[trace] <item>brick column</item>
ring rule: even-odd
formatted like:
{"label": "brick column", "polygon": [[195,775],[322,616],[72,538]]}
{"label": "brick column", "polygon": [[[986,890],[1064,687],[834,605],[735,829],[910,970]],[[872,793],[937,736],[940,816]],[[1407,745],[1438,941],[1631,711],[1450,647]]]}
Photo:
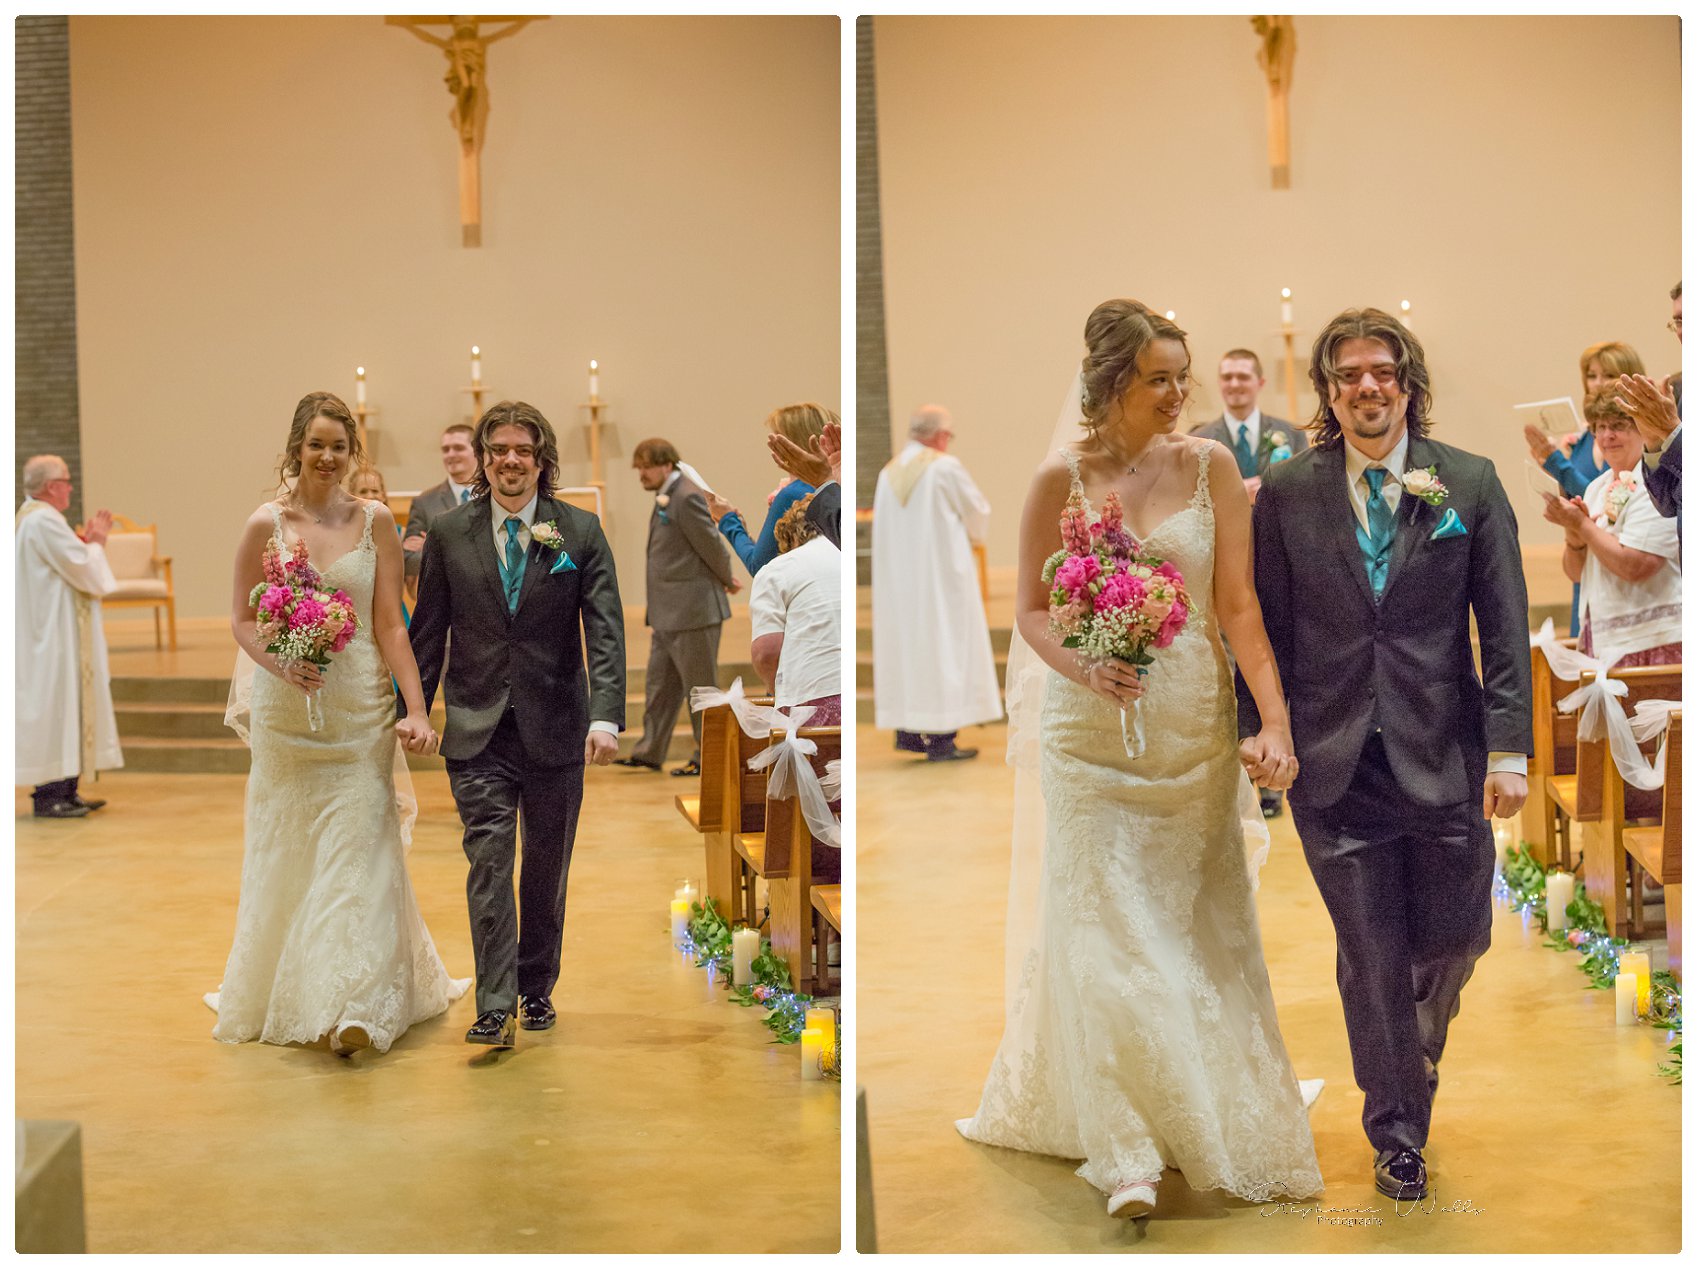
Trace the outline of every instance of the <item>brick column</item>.
{"label": "brick column", "polygon": [[[857,411],[855,422],[857,470],[856,506],[870,507],[878,473],[891,457],[890,411],[885,334],[873,17],[857,18],[856,121],[857,173],[856,207],[857,273],[856,389]],[[869,581],[869,543],[859,542],[858,578],[861,585]]]}

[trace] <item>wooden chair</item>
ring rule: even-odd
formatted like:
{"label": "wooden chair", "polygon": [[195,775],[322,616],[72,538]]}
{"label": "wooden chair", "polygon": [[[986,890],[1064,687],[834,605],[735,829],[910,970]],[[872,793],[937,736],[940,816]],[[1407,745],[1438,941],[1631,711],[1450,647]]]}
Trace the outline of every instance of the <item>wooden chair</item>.
{"label": "wooden chair", "polygon": [[[1625,905],[1626,869],[1620,825],[1651,820],[1660,813],[1662,792],[1637,790],[1622,783],[1605,740],[1578,745],[1575,809],[1584,813],[1572,816],[1578,827],[1580,850],[1579,870],[1583,878],[1587,895],[1603,905],[1605,921],[1610,934],[1626,927],[1628,916]],[[1655,666],[1613,671],[1608,676],[1627,685],[1628,693],[1620,702],[1629,718],[1639,700],[1680,698],[1682,679],[1681,666]],[[1615,817],[1612,825],[1605,820],[1605,791],[1612,780],[1621,785],[1609,813]],[[1594,676],[1586,673],[1581,680],[1588,683]]]}
{"label": "wooden chair", "polygon": [[[1522,833],[1532,857],[1546,868],[1558,863],[1570,869],[1573,861],[1567,847],[1567,826],[1561,804],[1576,805],[1577,780],[1576,775],[1577,717],[1558,713],[1555,704],[1578,685],[1557,680],[1540,649],[1532,656],[1533,718],[1534,751],[1528,763],[1528,797],[1522,817]],[[1577,639],[1560,640],[1565,647],[1575,646]]]}
{"label": "wooden chair", "polygon": [[[825,995],[818,987],[818,979],[825,976],[826,949],[816,946],[813,892],[813,839],[797,796],[767,801],[760,870],[769,887],[771,916],[770,938],[773,953],[786,961],[794,991]],[[802,728],[797,736],[815,741],[817,751],[810,760],[816,774],[823,776],[827,762],[841,757],[841,727]],[[775,731],[769,743],[776,745],[786,739],[783,733]]]}
{"label": "wooden chair", "polygon": [[101,599],[104,610],[129,607],[149,607],[153,609],[157,647],[164,647],[160,618],[162,608],[167,620],[170,650],[176,651],[178,647],[171,558],[158,556],[156,525],[139,525],[125,516],[113,514],[113,528],[104,547],[107,560],[118,582],[117,590]]}
{"label": "wooden chair", "polygon": [[[1666,739],[1665,778],[1654,823],[1630,816],[1627,795],[1639,792],[1628,787],[1612,764],[1605,776],[1602,833],[1611,852],[1623,866],[1614,873],[1614,890],[1607,896],[1595,896],[1603,902],[1610,933],[1632,938],[1667,934],[1671,965],[1677,968],[1680,941],[1678,892],[1681,884],[1682,812],[1682,717],[1677,711],[1672,714]],[[1646,874],[1661,884],[1666,902],[1665,925],[1650,926],[1645,919],[1644,888]],[[1658,738],[1643,747],[1648,758],[1662,741]]]}
{"label": "wooden chair", "polygon": [[816,982],[820,995],[841,995],[841,974],[831,974],[828,949],[834,944],[841,946],[841,884],[829,884],[812,887],[812,904],[814,911],[814,944],[818,956]]}

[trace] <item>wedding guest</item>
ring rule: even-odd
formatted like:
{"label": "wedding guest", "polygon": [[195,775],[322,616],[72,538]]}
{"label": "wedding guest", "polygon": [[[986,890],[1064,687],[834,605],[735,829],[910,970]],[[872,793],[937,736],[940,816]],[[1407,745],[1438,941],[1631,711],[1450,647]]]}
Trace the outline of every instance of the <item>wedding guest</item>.
{"label": "wedding guest", "polygon": [[1222,416],[1193,430],[1193,434],[1217,440],[1232,452],[1252,505],[1269,467],[1309,448],[1307,433],[1287,421],[1261,413],[1257,400],[1266,382],[1259,356],[1248,348],[1235,348],[1222,355],[1217,376],[1224,410]]}
{"label": "wedding guest", "polygon": [[[380,470],[373,466],[362,464],[354,469],[346,484],[347,491],[355,498],[378,502],[387,508],[387,497],[386,482]],[[403,587],[402,615],[404,623],[410,626],[410,610],[405,598],[405,591]],[[404,537],[405,531],[400,523],[396,522],[396,534]]]}
{"label": "wedding guest", "polygon": [[774,695],[777,709],[807,704],[816,707],[810,726],[839,726],[842,716],[840,674],[841,632],[841,555],[805,516],[809,500],[806,496],[773,525],[774,539],[781,553],[757,576],[751,596],[752,663]]}
{"label": "wedding guest", "polygon": [[[740,513],[732,504],[715,493],[708,494],[709,508],[719,528],[753,577],[778,555],[775,525],[793,505],[814,491],[814,486],[806,480],[792,479],[778,487],[770,497],[768,512],[758,539],[751,537]],[[820,404],[807,402],[785,406],[773,411],[764,422],[767,432],[780,434],[800,447],[810,448],[814,438],[820,437],[828,424],[841,424],[838,415]]]}
{"label": "wedding guest", "polygon": [[[665,761],[678,714],[694,687],[715,685],[722,623],[731,615],[727,595],[740,589],[723,542],[715,532],[703,489],[681,469],[679,451],[664,438],[650,438],[636,445],[631,463],[644,490],[656,496],[648,527],[645,622],[651,629],[651,646],[645,679],[645,711],[642,737],[628,757],[615,760],[618,765],[659,770]],[[672,770],[672,776],[699,776],[701,714],[690,712],[696,748],[688,763]]]}
{"label": "wedding guest", "polygon": [[1621,667],[1674,664],[1682,662],[1679,545],[1676,523],[1657,511],[1644,485],[1644,442],[1635,423],[1615,396],[1603,392],[1587,401],[1587,416],[1596,449],[1607,467],[1588,487],[1583,499],[1546,498],[1545,518],[1564,530],[1563,571],[1579,584],[1581,611],[1580,650]]}
{"label": "wedding guest", "polygon": [[803,448],[778,431],[768,435],[768,446],[776,464],[791,475],[816,487],[815,495],[808,509],[808,518],[825,538],[840,549],[841,482],[841,440],[839,424],[827,423],[820,436],[809,441],[811,448]]}
{"label": "wedding guest", "polygon": [[895,747],[939,762],[975,758],[979,750],[956,746],[959,728],[1000,719],[1002,704],[973,545],[986,540],[991,507],[959,459],[946,453],[954,434],[950,412],[940,405],[923,405],[910,418],[908,444],[878,473],[872,525],[872,608],[876,727],[895,730]]}
{"label": "wedding guest", "polygon": [[404,541],[405,577],[415,588],[421,565],[423,545],[432,520],[469,501],[473,495],[478,471],[478,459],[473,446],[474,428],[465,424],[454,424],[445,429],[440,437],[440,456],[447,477],[444,481],[422,492],[413,500],[407,519]]}
{"label": "wedding guest", "polygon": [[33,815],[42,818],[80,818],[106,805],[105,799],[82,798],[78,789],[80,777],[124,766],[115,719],[99,598],[118,587],[103,550],[113,521],[109,510],[97,510],[79,537],[64,518],[74,490],[68,466],[58,455],[38,455],[26,460],[21,477],[25,498],[15,521],[16,620],[15,635],[16,783],[33,785]]}
{"label": "wedding guest", "polygon": [[[1560,446],[1539,425],[1528,423],[1523,430],[1533,458],[1556,479],[1563,495],[1581,499],[1590,484],[1606,467],[1594,451],[1591,431],[1587,429],[1563,440]],[[1645,367],[1636,351],[1625,343],[1606,342],[1591,345],[1582,352],[1579,361],[1584,387],[1584,401],[1602,392],[1613,394],[1621,375],[1642,373]],[[1576,637],[1579,632],[1579,587],[1574,585],[1569,634]]]}
{"label": "wedding guest", "polygon": [[[1682,375],[1677,373],[1657,384],[1644,375],[1638,374],[1623,379],[1619,386],[1623,402],[1637,424],[1645,442],[1646,487],[1657,509],[1665,516],[1676,518],[1676,526],[1682,528],[1682,463],[1681,459]],[[1670,294],[1674,309],[1668,327],[1682,344],[1682,283],[1676,283]]]}

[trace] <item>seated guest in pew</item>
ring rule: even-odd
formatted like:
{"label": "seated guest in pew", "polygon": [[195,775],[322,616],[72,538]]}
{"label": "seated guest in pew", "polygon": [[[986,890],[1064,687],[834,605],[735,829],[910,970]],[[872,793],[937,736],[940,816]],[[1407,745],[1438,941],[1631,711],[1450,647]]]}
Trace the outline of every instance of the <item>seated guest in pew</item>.
{"label": "seated guest in pew", "polygon": [[752,664],[773,693],[778,710],[804,704],[816,707],[809,726],[838,726],[842,720],[840,676],[841,627],[840,554],[806,517],[810,497],[792,506],[774,529],[781,553],[758,577],[751,596]]}
{"label": "seated guest in pew", "polygon": [[[1588,486],[1605,469],[1601,459],[1595,452],[1590,431],[1586,430],[1564,439],[1559,445],[1538,425],[1528,423],[1524,432],[1532,457],[1557,481],[1565,497],[1582,498]],[[1579,362],[1584,386],[1584,401],[1603,391],[1612,394],[1621,375],[1644,373],[1644,365],[1636,351],[1624,343],[1606,342],[1591,345],[1582,352]],[[1569,634],[1576,637],[1579,632],[1579,588],[1575,584]]]}
{"label": "seated guest in pew", "polygon": [[1586,401],[1586,413],[1595,448],[1607,467],[1587,488],[1584,498],[1562,499],[1546,494],[1545,518],[1564,530],[1563,571],[1580,585],[1580,650],[1621,667],[1682,664],[1679,545],[1676,523],[1656,510],[1644,485],[1643,437],[1617,397],[1603,392]]}
{"label": "seated guest in pew", "polygon": [[768,435],[768,447],[776,464],[791,476],[815,486],[815,495],[808,509],[807,518],[832,545],[840,548],[841,466],[841,438],[839,424],[828,423],[819,437],[812,439],[810,449],[798,445],[779,431]]}
{"label": "seated guest in pew", "polygon": [[[387,505],[386,482],[380,470],[373,466],[361,465],[350,474],[346,486],[348,492],[354,497]],[[410,612],[403,593],[402,612],[404,623],[410,626]],[[397,521],[396,530],[398,536],[404,536],[404,529]]]}
{"label": "seated guest in pew", "polygon": [[[780,485],[768,499],[768,512],[758,539],[751,537],[738,510],[729,502],[715,493],[708,493],[709,509],[720,530],[753,577],[780,554],[775,533],[777,522],[800,500],[814,492],[814,484],[796,476]],[[819,404],[809,402],[785,406],[773,411],[765,421],[766,430],[784,437],[802,449],[812,451],[814,439],[822,436],[827,425],[840,426],[840,420],[834,412]]]}

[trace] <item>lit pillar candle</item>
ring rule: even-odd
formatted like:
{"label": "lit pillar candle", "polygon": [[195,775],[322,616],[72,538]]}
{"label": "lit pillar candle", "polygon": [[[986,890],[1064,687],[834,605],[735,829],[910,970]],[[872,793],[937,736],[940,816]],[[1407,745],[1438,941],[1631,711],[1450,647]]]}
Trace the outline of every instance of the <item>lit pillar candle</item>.
{"label": "lit pillar candle", "polygon": [[1615,1015],[1617,1025],[1630,1025],[1636,1022],[1637,1014],[1638,975],[1631,973],[1619,973],[1615,981]]}
{"label": "lit pillar candle", "polygon": [[810,1028],[803,1031],[800,1042],[802,1053],[802,1081],[817,1081],[824,1078],[822,1067],[825,1054],[829,1046],[830,1039],[825,1031],[815,1028]]}
{"label": "lit pillar candle", "polygon": [[1282,296],[1280,310],[1280,318],[1282,325],[1287,327],[1293,325],[1293,309],[1290,288],[1282,288]]}
{"label": "lit pillar candle", "polygon": [[589,392],[591,401],[598,401],[599,376],[597,360],[592,359],[589,364]]}
{"label": "lit pillar candle", "polygon": [[836,1018],[834,1010],[827,1008],[813,1008],[806,1011],[805,1020],[806,1029],[818,1029],[822,1031],[829,1037],[834,1037],[836,1032]]}
{"label": "lit pillar candle", "polygon": [[754,979],[752,964],[759,954],[761,938],[758,930],[746,927],[732,931],[732,983],[736,986],[752,985]]}
{"label": "lit pillar candle", "polygon": [[1636,984],[1637,1012],[1639,1016],[1647,1016],[1649,1012],[1651,989],[1651,965],[1648,951],[1634,947],[1620,951],[1618,961],[1619,975],[1634,975]]}
{"label": "lit pillar candle", "polygon": [[1401,301],[1401,321],[1404,326],[1411,329],[1411,303],[1406,299]]}
{"label": "lit pillar candle", "polygon": [[1506,855],[1511,842],[1512,833],[1505,823],[1498,821],[1494,827],[1495,871],[1497,876],[1501,876],[1506,862]]}
{"label": "lit pillar candle", "polygon": [[1546,908],[1548,920],[1548,929],[1553,932],[1567,929],[1570,924],[1565,910],[1574,897],[1574,878],[1572,874],[1552,871],[1546,878]]}
{"label": "lit pillar candle", "polygon": [[478,346],[473,346],[471,350],[471,368],[472,384],[481,385],[481,365],[480,350]]}
{"label": "lit pillar candle", "polygon": [[356,368],[356,405],[363,408],[366,403],[366,393],[365,372],[363,366]]}
{"label": "lit pillar candle", "polygon": [[674,899],[671,903],[671,940],[674,947],[681,945],[686,939],[691,906],[682,899]]}
{"label": "lit pillar candle", "polygon": [[674,898],[693,904],[699,901],[698,893],[692,880],[682,881],[675,893]]}

